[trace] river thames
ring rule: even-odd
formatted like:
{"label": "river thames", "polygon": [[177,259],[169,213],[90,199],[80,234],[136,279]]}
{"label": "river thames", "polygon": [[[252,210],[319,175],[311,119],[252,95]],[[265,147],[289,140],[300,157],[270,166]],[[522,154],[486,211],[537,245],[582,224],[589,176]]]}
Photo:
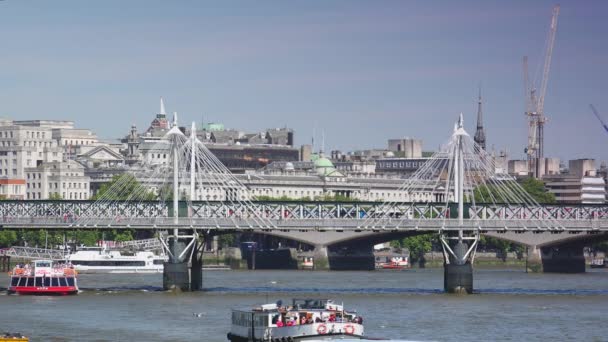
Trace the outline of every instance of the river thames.
{"label": "river thames", "polygon": [[6,295],[7,274],[0,275],[2,290],[0,297],[0,331],[21,332],[34,341],[225,341],[230,327],[230,308],[243,307],[277,300],[290,301],[292,297],[318,297],[331,298],[363,314],[366,336],[429,341],[608,341],[608,270],[591,270],[584,274],[527,274],[520,270],[490,269],[476,269],[474,274],[476,294],[463,296],[443,294],[443,269],[414,269],[405,271],[344,272],[288,271],[204,271],[204,291],[178,294],[162,292],[162,275],[79,275],[80,292],[77,296],[54,297]]}

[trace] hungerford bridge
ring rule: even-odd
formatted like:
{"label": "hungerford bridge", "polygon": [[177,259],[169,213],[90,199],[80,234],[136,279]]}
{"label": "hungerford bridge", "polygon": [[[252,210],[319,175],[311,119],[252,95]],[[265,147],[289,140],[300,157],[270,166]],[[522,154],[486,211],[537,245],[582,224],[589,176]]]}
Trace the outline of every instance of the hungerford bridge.
{"label": "hungerford bridge", "polygon": [[[544,272],[585,272],[583,246],[593,241],[608,238],[608,205],[540,205],[510,176],[498,173],[493,159],[471,139],[464,129],[462,115],[455,126],[451,139],[402,185],[401,191],[432,191],[436,202],[261,202],[251,200],[248,191],[196,137],[193,124],[191,137],[186,137],[177,127],[177,118],[161,144],[170,149],[172,163],[154,165],[121,177],[95,201],[0,201],[0,217],[2,229],[150,229],[169,232],[161,241],[170,257],[164,268],[163,283],[166,289],[196,290],[202,287],[202,262],[199,252],[199,238],[235,232],[250,232],[295,240],[314,246],[315,259],[325,259],[331,268],[333,251],[346,247],[371,250],[374,244],[408,236],[431,233],[439,234],[444,256],[444,287],[447,292],[471,292],[473,288],[473,265],[477,243],[481,234],[528,246],[528,262],[542,264]],[[226,195],[222,201],[205,201],[205,191],[220,189]],[[150,188],[140,184],[149,184],[151,178],[157,183],[153,190],[160,199],[149,201]]]}

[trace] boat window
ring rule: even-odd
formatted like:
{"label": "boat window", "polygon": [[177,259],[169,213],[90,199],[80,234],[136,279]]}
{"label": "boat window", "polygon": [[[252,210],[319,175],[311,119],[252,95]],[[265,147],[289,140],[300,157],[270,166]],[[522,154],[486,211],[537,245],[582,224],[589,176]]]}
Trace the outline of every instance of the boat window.
{"label": "boat window", "polygon": [[34,286],[34,278],[32,277],[28,277],[27,280],[27,285],[25,286]]}
{"label": "boat window", "polygon": [[155,259],[153,262],[153,264],[158,265],[162,265],[164,262],[164,260],[160,259]]}
{"label": "boat window", "polygon": [[72,263],[76,265],[89,266],[145,266],[145,261],[117,260],[96,260],[88,261],[82,260],[84,261],[72,261]]}
{"label": "boat window", "polygon": [[35,280],[35,286],[43,286],[43,284],[42,277],[36,277]]}
{"label": "boat window", "polygon": [[19,282],[19,279],[21,278],[15,277],[13,279],[12,277],[11,286],[17,286]]}
{"label": "boat window", "polygon": [[21,277],[19,282],[19,286],[26,286],[27,278],[25,277]]}
{"label": "boat window", "polygon": [[58,278],[54,277],[53,277],[51,281],[51,286],[59,286],[58,283]]}
{"label": "boat window", "polygon": [[254,319],[254,322],[255,326],[264,327],[268,327],[269,325],[269,316],[267,315],[256,315]]}
{"label": "boat window", "polygon": [[60,287],[61,286],[67,286],[66,279],[65,277],[63,277],[59,278]]}
{"label": "boat window", "polygon": [[51,267],[51,262],[47,261],[39,261],[37,262],[36,262],[35,266],[38,267]]}
{"label": "boat window", "polygon": [[67,277],[67,282],[68,286],[74,286],[74,278],[70,278],[72,277],[68,278]]}
{"label": "boat window", "polygon": [[51,284],[51,278],[47,277],[43,278],[44,280],[44,286],[49,287]]}

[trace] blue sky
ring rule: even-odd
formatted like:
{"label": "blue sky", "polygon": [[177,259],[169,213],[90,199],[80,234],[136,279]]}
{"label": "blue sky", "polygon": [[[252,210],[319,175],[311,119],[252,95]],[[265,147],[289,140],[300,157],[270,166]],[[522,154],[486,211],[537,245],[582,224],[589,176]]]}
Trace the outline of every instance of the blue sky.
{"label": "blue sky", "polygon": [[[126,134],[133,123],[143,131],[158,110],[158,98],[163,95],[168,111],[178,111],[182,125],[202,118],[249,131],[286,126],[296,129],[296,144],[309,143],[314,127],[325,130],[326,149],[350,150],[386,146],[386,139],[409,136],[423,139],[425,150],[433,150],[447,139],[458,114],[463,111],[469,132],[474,134],[477,88],[480,82],[483,89],[486,133],[489,146],[508,150],[511,158],[523,158],[526,141],[521,56],[529,55],[532,75],[540,67],[553,1],[184,1],[60,1],[0,0],[0,116],[16,119],[66,119],[76,121],[78,127],[94,129],[101,138],[117,138]],[[608,121],[608,1],[562,1],[545,109],[549,120],[545,130],[546,155],[569,159],[589,157],[608,161],[608,137],[588,108],[592,102]]]}

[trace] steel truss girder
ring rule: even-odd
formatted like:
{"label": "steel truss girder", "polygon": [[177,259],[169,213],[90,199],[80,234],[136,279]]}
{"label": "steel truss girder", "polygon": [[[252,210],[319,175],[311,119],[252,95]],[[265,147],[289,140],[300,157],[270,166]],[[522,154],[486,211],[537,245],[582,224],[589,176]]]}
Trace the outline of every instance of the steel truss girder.
{"label": "steel truss girder", "polygon": [[[464,265],[468,260],[473,265],[477,246],[479,241],[480,235],[479,231],[465,231],[462,230],[458,231],[458,236],[450,235],[444,233],[440,233],[440,240],[446,264],[451,264],[452,257],[455,261],[457,265]],[[471,242],[465,254],[461,256],[457,255],[453,250],[450,245],[449,241],[466,242]]]}

